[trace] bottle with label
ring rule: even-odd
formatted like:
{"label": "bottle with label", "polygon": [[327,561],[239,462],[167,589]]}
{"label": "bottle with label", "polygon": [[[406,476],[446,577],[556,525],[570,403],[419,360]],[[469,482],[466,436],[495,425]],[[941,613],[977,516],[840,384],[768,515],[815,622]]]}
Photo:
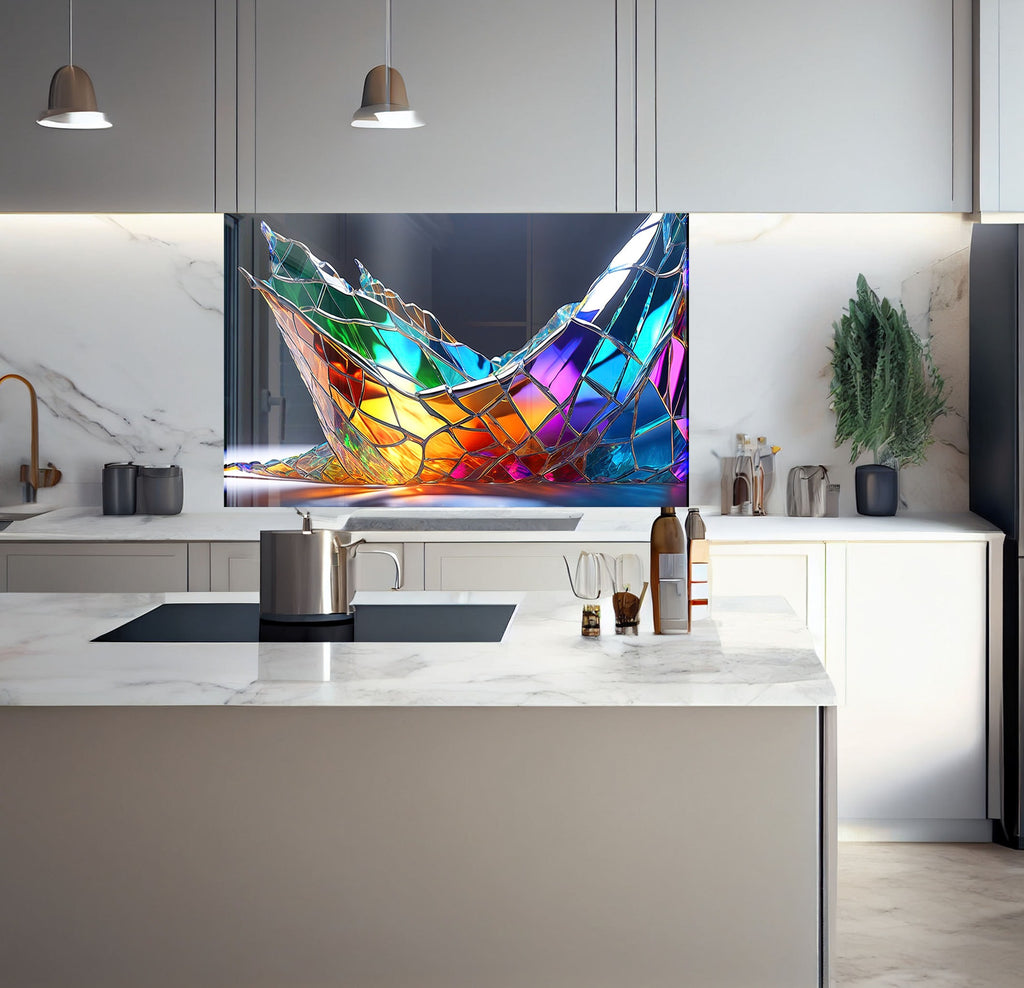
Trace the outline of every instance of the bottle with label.
{"label": "bottle with label", "polygon": [[651,532],[651,552],[650,585],[652,597],[655,634],[686,632],[687,628],[687,580],[685,535],[674,507],[662,507],[660,516],[654,521]]}

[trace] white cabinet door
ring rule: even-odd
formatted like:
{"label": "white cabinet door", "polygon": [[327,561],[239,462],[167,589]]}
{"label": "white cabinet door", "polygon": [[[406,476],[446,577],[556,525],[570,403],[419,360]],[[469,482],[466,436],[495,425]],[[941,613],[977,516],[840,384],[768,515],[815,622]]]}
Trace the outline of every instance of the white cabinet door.
{"label": "white cabinet door", "polygon": [[1024,0],[978,0],[977,43],[978,179],[978,210],[985,212],[1024,212]]}
{"label": "white cabinet door", "polygon": [[74,11],[74,59],[91,74],[99,106],[113,122],[112,129],[74,132],[39,127],[34,120],[46,108],[50,75],[68,61],[68,3],[64,0],[5,3],[0,38],[0,131],[5,139],[0,161],[0,211],[210,211],[214,202],[214,4],[206,0],[176,0],[168,4],[140,3],[135,0],[98,0],[77,4]]}
{"label": "white cabinet door", "polygon": [[846,702],[838,711],[839,816],[846,837],[955,840],[984,838],[986,819],[986,716],[987,548],[985,543],[850,544],[846,554]]}
{"label": "white cabinet door", "polygon": [[[402,72],[411,103],[426,122],[421,129],[383,131],[350,127],[351,114],[358,108],[365,74],[384,59],[384,5],[377,0],[255,0],[255,148],[241,145],[248,128],[239,123],[239,209],[251,209],[244,190],[255,182],[255,209],[278,212],[610,211],[615,209],[616,113],[616,2],[599,0],[552,3],[547,0],[445,0],[444,4],[393,0],[392,64]],[[240,121],[248,119],[245,87],[240,85]],[[240,10],[241,44],[246,44],[246,21]]]}
{"label": "white cabinet door", "polygon": [[188,589],[187,545],[183,543],[27,543],[11,543],[0,549],[6,588],[8,592],[139,593],[184,591]]}
{"label": "white cabinet door", "polygon": [[[402,566],[402,588],[412,590],[423,589],[423,555],[422,544],[374,543],[357,547],[354,565],[355,588],[365,590],[382,590],[392,588],[395,576],[394,563],[389,557],[367,551],[375,549],[388,550],[395,553]],[[260,587],[260,547],[258,542],[212,543],[210,549],[210,590],[215,591],[258,591]]]}
{"label": "white cabinet door", "polygon": [[710,590],[712,602],[717,596],[764,596],[783,597],[811,632],[818,654],[827,662],[825,651],[825,543],[761,543],[735,544],[711,542]]}
{"label": "white cabinet door", "polygon": [[970,8],[969,0],[778,0],[766,4],[743,0],[659,0],[656,9],[656,196],[659,209],[702,211],[956,211],[971,209]]}
{"label": "white cabinet door", "polygon": [[647,580],[650,550],[649,543],[511,542],[475,543],[429,543],[425,545],[424,579],[427,590],[537,590],[568,591],[569,585],[565,557],[574,570],[580,551],[604,552],[614,556],[633,552],[639,555]]}

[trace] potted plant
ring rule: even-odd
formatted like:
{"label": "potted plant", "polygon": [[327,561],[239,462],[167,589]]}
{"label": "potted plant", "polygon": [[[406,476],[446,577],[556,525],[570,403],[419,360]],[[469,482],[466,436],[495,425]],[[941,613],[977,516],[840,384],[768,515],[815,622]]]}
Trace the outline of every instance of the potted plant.
{"label": "potted plant", "polygon": [[902,304],[897,308],[885,298],[880,300],[861,273],[857,280],[857,295],[849,301],[848,310],[834,326],[831,367],[830,406],[836,413],[835,446],[851,441],[851,463],[869,449],[874,455],[874,464],[856,467],[857,512],[866,515],[895,515],[898,505],[898,466],[923,462],[935,419],[946,412],[943,380],[933,363],[929,345],[912,331]]}

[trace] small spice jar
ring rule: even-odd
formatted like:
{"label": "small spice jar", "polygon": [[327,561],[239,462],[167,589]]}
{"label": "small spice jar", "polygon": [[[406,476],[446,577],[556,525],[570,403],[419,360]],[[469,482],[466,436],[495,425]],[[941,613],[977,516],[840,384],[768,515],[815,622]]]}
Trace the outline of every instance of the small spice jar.
{"label": "small spice jar", "polygon": [[600,604],[588,604],[583,606],[581,632],[582,636],[587,637],[599,637],[601,632],[600,623]]}

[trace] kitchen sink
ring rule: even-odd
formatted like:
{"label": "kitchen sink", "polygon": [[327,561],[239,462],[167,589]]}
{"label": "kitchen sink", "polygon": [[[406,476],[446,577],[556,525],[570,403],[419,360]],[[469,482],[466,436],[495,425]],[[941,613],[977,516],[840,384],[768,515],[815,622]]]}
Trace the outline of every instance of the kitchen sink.
{"label": "kitchen sink", "polygon": [[0,531],[14,522],[33,518],[55,509],[51,506],[42,506],[35,503],[26,503],[0,506]]}
{"label": "kitchen sink", "polygon": [[500,642],[517,605],[510,603],[357,604],[354,614],[333,619],[318,619],[272,622],[260,620],[259,603],[218,602],[164,604],[94,639],[99,642],[400,642]]}

